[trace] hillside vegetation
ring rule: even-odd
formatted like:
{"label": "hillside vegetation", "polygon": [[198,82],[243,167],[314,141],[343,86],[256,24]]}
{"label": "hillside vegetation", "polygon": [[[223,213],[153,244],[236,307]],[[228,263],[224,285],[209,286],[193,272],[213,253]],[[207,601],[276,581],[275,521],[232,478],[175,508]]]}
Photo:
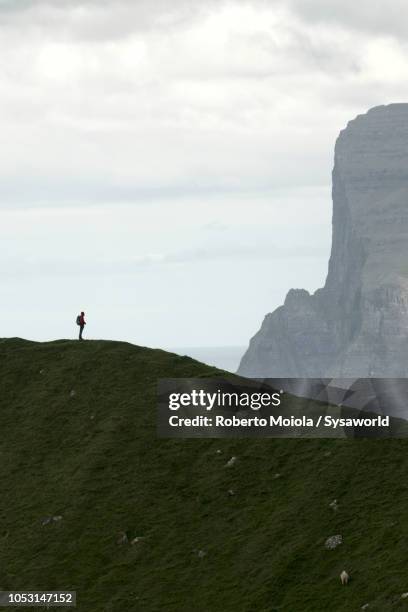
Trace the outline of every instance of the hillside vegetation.
{"label": "hillside vegetation", "polygon": [[[123,343],[102,341],[34,343],[17,339],[0,340],[0,588],[4,590],[77,590],[77,611],[96,612],[291,612],[356,611],[368,603],[368,612],[406,609],[408,601],[400,596],[408,590],[408,442],[404,440],[223,439],[165,440],[156,438],[156,387],[158,377],[218,376],[220,372],[186,357]],[[341,533],[344,542],[333,551],[324,547],[327,537]],[[352,578],[348,586],[340,586],[339,574],[345,568]],[[223,467],[233,455],[238,459],[231,469]],[[338,510],[329,506],[337,498]]]}

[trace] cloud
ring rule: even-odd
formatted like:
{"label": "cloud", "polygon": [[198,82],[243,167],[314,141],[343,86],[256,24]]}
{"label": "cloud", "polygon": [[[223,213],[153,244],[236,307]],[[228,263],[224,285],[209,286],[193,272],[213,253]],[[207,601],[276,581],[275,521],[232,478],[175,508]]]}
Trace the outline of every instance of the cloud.
{"label": "cloud", "polygon": [[[324,184],[329,180],[332,148],[335,135],[354,111],[369,103],[370,91],[375,91],[380,104],[384,101],[374,73],[371,80],[364,77],[372,68],[360,40],[357,47],[347,31],[337,38],[338,45],[334,46],[331,29],[314,31],[292,16],[285,3],[241,2],[142,1],[138,2],[42,1],[2,4],[0,51],[3,60],[0,69],[0,128],[5,146],[0,152],[0,180],[1,206],[22,205],[26,206],[80,204],[96,201],[136,201],[141,197],[161,198],[166,194],[238,192],[299,184]],[[399,65],[393,82],[399,85],[403,66]],[[397,67],[398,48],[392,53],[393,65]],[[339,77],[344,91],[339,92]]]}
{"label": "cloud", "polygon": [[144,33],[153,29],[157,32],[168,32],[185,26],[195,20],[199,19],[215,5],[219,5],[225,1],[208,0],[201,2],[197,0],[175,0],[171,2],[165,0],[114,0],[43,0],[0,0],[0,27],[19,26],[36,35],[47,33],[52,29],[61,40],[82,40],[87,42],[118,41],[139,32]]}
{"label": "cloud", "polygon": [[332,0],[328,2],[324,0],[284,0],[284,4],[292,9],[294,13],[310,24],[322,24],[328,26],[335,26],[347,29],[351,29],[376,35],[387,35],[404,39],[408,32],[408,6],[405,0],[394,0],[391,6],[387,0],[360,0],[356,2],[352,0]]}
{"label": "cloud", "polygon": [[329,186],[335,138],[350,118],[374,105],[408,98],[405,48],[399,40],[378,38],[376,32],[360,32],[346,25],[347,2],[341,20],[332,21],[310,3],[308,18],[296,2],[122,2],[45,2],[37,1],[2,5],[0,47],[0,129],[3,145],[0,151],[0,208],[81,207],[91,204],[151,201],[169,205],[176,199],[251,196],[255,199],[260,192],[272,194],[299,186]]}
{"label": "cloud", "polygon": [[237,262],[238,266],[240,261],[257,260],[267,261],[280,259],[285,261],[289,258],[304,258],[327,257],[327,252],[326,248],[318,246],[304,245],[300,244],[292,247],[286,247],[269,245],[242,245],[231,247],[197,248],[165,255],[151,261],[155,263],[189,263],[214,261],[226,259]]}
{"label": "cloud", "polygon": [[12,279],[32,278],[36,276],[62,278],[67,277],[84,278],[99,276],[107,278],[122,275],[133,277],[136,271],[140,269],[148,270],[152,267],[169,267],[183,265],[207,264],[213,262],[231,261],[238,267],[244,262],[253,261],[267,262],[280,260],[312,258],[327,259],[327,249],[322,246],[298,245],[291,247],[279,247],[272,245],[255,246],[205,247],[165,253],[148,253],[143,255],[124,258],[94,258],[88,261],[72,257],[7,257],[2,260],[0,267],[2,277]]}

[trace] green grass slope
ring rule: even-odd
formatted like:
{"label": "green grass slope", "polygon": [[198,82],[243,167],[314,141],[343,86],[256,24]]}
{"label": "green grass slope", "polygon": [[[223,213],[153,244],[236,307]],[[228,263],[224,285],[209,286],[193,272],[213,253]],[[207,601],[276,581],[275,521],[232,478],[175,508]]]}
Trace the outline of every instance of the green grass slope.
{"label": "green grass slope", "polygon": [[[400,596],[408,590],[408,443],[403,440],[245,440],[165,440],[156,438],[156,382],[159,377],[212,376],[220,372],[188,358],[122,343],[101,341],[34,343],[16,339],[0,340],[0,588],[4,590],[77,590],[79,611],[100,612],[219,612],[294,612],[353,611],[368,603],[370,612],[407,609],[408,601]],[[326,537],[341,533],[344,543],[334,550],[324,549]],[[117,543],[119,532],[126,532],[129,539],[141,538],[135,545]],[[344,568],[352,577],[347,587],[340,586],[339,575]],[[239,459],[231,469],[223,467],[233,454]],[[43,524],[45,517],[62,516],[61,520]],[[336,512],[328,506],[336,497],[339,507]]]}

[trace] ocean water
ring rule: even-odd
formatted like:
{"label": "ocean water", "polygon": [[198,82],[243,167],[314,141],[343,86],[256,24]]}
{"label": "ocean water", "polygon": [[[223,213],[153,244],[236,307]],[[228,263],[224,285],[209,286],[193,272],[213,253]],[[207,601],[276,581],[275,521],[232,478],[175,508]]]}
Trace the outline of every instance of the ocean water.
{"label": "ocean water", "polygon": [[215,347],[173,347],[168,350],[181,355],[186,355],[209,365],[215,366],[224,370],[235,373],[239,365],[241,359],[247,347],[245,346],[217,346]]}

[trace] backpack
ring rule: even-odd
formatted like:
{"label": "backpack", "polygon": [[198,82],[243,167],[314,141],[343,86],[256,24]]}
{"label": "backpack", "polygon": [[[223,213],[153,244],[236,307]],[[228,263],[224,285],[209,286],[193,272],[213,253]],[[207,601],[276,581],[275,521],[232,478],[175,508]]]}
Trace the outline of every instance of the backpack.
{"label": "backpack", "polygon": [[80,317],[80,315],[78,315],[76,319],[76,324],[79,325],[81,324]]}

